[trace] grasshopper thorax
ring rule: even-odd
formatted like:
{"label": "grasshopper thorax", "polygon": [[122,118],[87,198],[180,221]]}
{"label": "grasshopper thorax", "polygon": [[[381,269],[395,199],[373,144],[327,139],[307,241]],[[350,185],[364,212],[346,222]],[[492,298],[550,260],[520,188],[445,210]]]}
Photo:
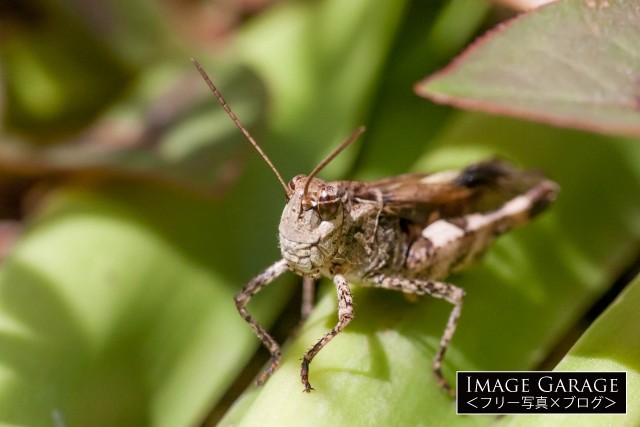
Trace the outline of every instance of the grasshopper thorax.
{"label": "grasshopper thorax", "polygon": [[340,243],[339,238],[344,219],[344,211],[345,193],[338,183],[329,183],[320,179],[302,175],[298,175],[289,182],[290,196],[282,215],[279,228],[279,238],[282,255],[287,261],[292,271],[305,275],[318,276],[323,268],[331,267],[332,260],[339,248]]}

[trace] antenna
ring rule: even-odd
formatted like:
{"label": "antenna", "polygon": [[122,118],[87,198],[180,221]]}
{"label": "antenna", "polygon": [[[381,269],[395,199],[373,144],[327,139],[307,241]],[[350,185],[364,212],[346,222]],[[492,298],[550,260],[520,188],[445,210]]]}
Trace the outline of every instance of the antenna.
{"label": "antenna", "polygon": [[305,199],[311,180],[328,164],[342,151],[359,137],[365,130],[365,126],[360,126],[332,152],[317,165],[308,176],[304,187],[303,194],[303,200]]}
{"label": "antenna", "polygon": [[191,61],[199,72],[218,101],[232,120],[269,166],[274,173],[284,189],[288,198],[291,194],[291,191],[282,177],[274,165],[269,158],[260,147],[229,106],[214,84],[198,61],[194,58],[191,58]]}

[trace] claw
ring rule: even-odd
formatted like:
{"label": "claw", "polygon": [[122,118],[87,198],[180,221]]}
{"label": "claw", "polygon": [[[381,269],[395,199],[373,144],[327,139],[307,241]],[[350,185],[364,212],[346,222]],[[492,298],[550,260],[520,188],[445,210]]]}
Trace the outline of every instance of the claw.
{"label": "claw", "polygon": [[301,382],[303,383],[304,387],[303,393],[304,392],[309,393],[313,388],[308,380],[309,366],[309,361],[305,359],[304,358],[301,364]]}

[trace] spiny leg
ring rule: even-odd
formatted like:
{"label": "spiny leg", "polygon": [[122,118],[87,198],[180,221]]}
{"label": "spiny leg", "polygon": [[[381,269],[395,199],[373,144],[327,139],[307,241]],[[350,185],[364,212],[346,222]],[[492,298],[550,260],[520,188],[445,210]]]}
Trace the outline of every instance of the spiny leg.
{"label": "spiny leg", "polygon": [[410,279],[393,277],[389,277],[382,275],[377,275],[372,277],[369,281],[373,286],[399,291],[410,294],[422,295],[426,294],[437,298],[441,298],[454,305],[448,319],[446,327],[440,340],[439,347],[434,357],[432,369],[439,386],[453,397],[455,397],[455,391],[442,374],[442,365],[445,354],[456,328],[461,313],[463,301],[465,294],[464,290],[454,285],[447,283],[429,280]]}
{"label": "spiny leg", "polygon": [[302,290],[301,318],[302,323],[309,317],[314,305],[315,293],[315,279],[308,277],[303,277]]}
{"label": "spiny leg", "polygon": [[332,339],[346,327],[348,323],[354,318],[353,307],[353,298],[346,279],[341,274],[336,274],[333,279],[336,286],[338,301],[338,322],[335,327],[317,342],[303,357],[301,368],[301,380],[305,387],[304,391],[309,392],[313,389],[308,379],[309,373],[309,365],[318,352]]}
{"label": "spiny leg", "polygon": [[287,262],[283,259],[270,266],[244,286],[242,290],[235,296],[235,302],[239,313],[248,324],[271,354],[271,364],[261,373],[256,381],[256,385],[262,385],[269,377],[279,365],[281,356],[280,348],[278,344],[268,333],[249,313],[245,307],[254,295],[276,278],[288,270]]}
{"label": "spiny leg", "polygon": [[455,390],[447,381],[442,373],[441,369],[445,354],[451,340],[456,329],[461,313],[463,300],[465,292],[461,289],[452,285],[448,285],[455,289],[451,298],[448,296],[442,297],[447,301],[454,305],[454,306],[450,314],[444,331],[440,341],[439,347],[432,364],[433,371],[439,386],[450,394],[455,399]]}

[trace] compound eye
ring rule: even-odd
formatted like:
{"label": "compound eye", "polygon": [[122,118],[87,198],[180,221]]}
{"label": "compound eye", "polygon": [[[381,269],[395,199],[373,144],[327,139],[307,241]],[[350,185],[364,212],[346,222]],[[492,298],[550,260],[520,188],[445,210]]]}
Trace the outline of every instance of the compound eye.
{"label": "compound eye", "polygon": [[341,204],[341,197],[337,193],[333,187],[324,187],[321,191],[317,200],[317,211],[320,216],[323,220],[330,220],[334,218],[338,212]]}

